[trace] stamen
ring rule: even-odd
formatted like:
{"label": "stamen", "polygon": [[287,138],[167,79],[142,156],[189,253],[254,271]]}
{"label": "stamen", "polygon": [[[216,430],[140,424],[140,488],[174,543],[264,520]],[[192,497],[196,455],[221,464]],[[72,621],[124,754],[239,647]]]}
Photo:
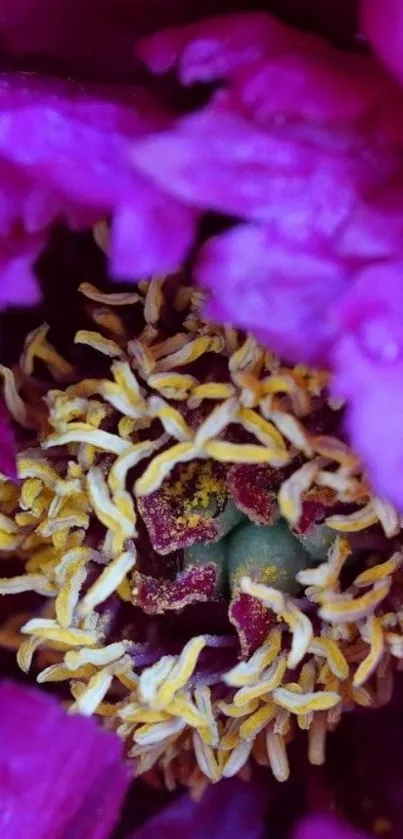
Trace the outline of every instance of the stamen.
{"label": "stamen", "polygon": [[82,283],[79,287],[79,291],[86,297],[95,302],[105,304],[109,306],[130,306],[140,301],[142,296],[134,292],[115,293],[104,293],[99,291],[96,287],[89,283]]}
{"label": "stamen", "polygon": [[368,638],[370,646],[370,651],[367,657],[362,661],[354,675],[353,684],[356,688],[362,686],[370,677],[373,674],[380,663],[384,652],[384,638],[381,620],[371,615],[367,621]]}
{"label": "stamen", "polygon": [[85,617],[91,613],[95,607],[104,602],[119,586],[129,571],[134,567],[136,560],[135,554],[131,551],[126,551],[114,560],[106,567],[97,580],[90,588],[79,605],[77,610],[81,618]]}
{"label": "stamen", "polygon": [[280,782],[284,782],[289,779],[290,771],[284,740],[281,734],[268,730],[266,740],[269,761],[274,777]]}
{"label": "stamen", "polygon": [[376,583],[370,592],[351,600],[334,601],[324,602],[319,612],[321,618],[327,621],[340,623],[358,621],[373,613],[377,606],[383,601],[390,591],[391,583],[390,579],[386,579],[385,581]]}
{"label": "stamen", "polygon": [[86,345],[111,358],[119,358],[123,353],[122,349],[115,341],[106,338],[99,333],[87,330],[80,330],[75,334],[74,343],[79,344]]}

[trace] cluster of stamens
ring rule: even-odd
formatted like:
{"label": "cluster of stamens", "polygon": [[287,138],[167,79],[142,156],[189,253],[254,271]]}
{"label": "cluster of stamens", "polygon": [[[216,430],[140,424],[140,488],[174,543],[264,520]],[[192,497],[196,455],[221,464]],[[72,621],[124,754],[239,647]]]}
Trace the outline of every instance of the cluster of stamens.
{"label": "cluster of stamens", "polygon": [[[287,745],[299,729],[307,732],[309,762],[324,763],[326,735],[336,727],[343,713],[357,706],[378,707],[390,701],[394,673],[403,658],[403,611],[399,516],[387,501],[373,496],[356,457],[339,438],[316,427],[314,418],[328,411],[336,422],[340,409],[327,394],[328,375],[302,367],[287,367],[250,337],[204,320],[202,292],[169,279],[142,283],[136,292],[104,293],[86,283],[81,287],[97,329],[77,331],[75,344],[104,357],[106,374],[82,379],[78,369],[59,354],[47,338],[48,327],[40,327],[28,336],[18,366],[0,369],[5,401],[21,435],[17,483],[0,477],[0,544],[6,576],[0,580],[1,595],[32,594],[32,614],[15,610],[0,628],[0,644],[16,651],[19,665],[24,672],[34,669],[39,684],[58,683],[69,711],[97,715],[123,739],[135,772],[171,788],[183,783],[198,791],[223,777],[249,774],[253,762],[270,767],[279,781],[289,776]],[[262,521],[252,508],[249,518],[257,528],[268,528],[280,517],[303,543],[302,521],[308,506],[322,509],[321,525],[331,537],[318,560],[309,559],[294,576],[294,587],[275,585],[282,568],[256,567],[245,557],[225,590],[217,584],[217,564],[190,560],[184,567],[183,553],[194,544],[220,545],[229,530],[236,536],[236,523],[220,531],[218,523],[230,497],[226,479],[238,466],[279,476],[267,490],[274,511],[272,521]],[[226,632],[209,632],[207,612],[205,632],[164,645],[164,618],[174,623],[181,611],[214,600],[229,610]],[[255,644],[249,638],[233,603],[254,607],[265,632]],[[354,537],[377,532],[384,547],[356,551]],[[174,522],[157,518],[171,502],[181,509]],[[147,563],[150,552],[160,562],[161,574],[148,572]],[[235,502],[244,519],[248,512],[235,496]],[[205,534],[212,525],[218,529],[209,539]],[[141,599],[152,588],[155,600]],[[164,528],[165,548],[156,532]]]}

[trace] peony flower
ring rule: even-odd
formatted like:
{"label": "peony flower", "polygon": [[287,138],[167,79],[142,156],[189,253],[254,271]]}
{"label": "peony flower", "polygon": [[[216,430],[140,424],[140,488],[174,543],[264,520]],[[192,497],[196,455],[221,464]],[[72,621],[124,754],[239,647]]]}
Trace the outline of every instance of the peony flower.
{"label": "peony flower", "polygon": [[[46,7],[39,41],[19,6],[4,10],[4,55],[20,69],[4,72],[0,93],[1,242],[2,392],[10,423],[1,415],[0,529],[2,617],[0,637],[6,675],[38,682],[37,693],[7,682],[2,688],[4,824],[12,836],[107,838],[120,817],[119,835],[136,839],[198,830],[201,838],[238,834],[255,839],[276,831],[285,836],[401,835],[400,762],[394,745],[400,733],[399,676],[403,654],[401,616],[402,566],[399,399],[402,303],[400,274],[401,88],[357,37],[334,38],[309,21],[310,33],[295,27],[285,24],[265,11],[209,18],[207,4],[183,21],[178,8],[160,22],[175,25],[144,38],[150,9],[130,10],[122,33],[107,4],[92,32],[94,63],[62,5],[59,22]],[[37,303],[41,289],[41,305],[26,314],[9,309]],[[371,8],[365,5],[362,18],[371,36]],[[109,78],[107,55],[110,37],[115,60]],[[379,449],[380,429],[387,431],[388,449]]]}

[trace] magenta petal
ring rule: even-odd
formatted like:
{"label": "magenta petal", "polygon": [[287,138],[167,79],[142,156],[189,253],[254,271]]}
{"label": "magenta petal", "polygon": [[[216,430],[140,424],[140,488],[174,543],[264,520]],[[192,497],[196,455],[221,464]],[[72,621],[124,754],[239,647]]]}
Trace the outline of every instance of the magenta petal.
{"label": "magenta petal", "polygon": [[17,240],[0,240],[0,309],[10,305],[20,306],[36,304],[39,299],[39,290],[33,268],[33,263],[40,252],[45,240],[44,236],[27,236]]}
{"label": "magenta petal", "polygon": [[175,271],[184,259],[193,239],[195,228],[195,211],[179,203],[175,198],[163,195],[156,187],[137,172],[130,159],[131,145],[135,138],[168,126],[172,120],[143,88],[103,88],[51,81],[34,83],[27,75],[17,75],[13,78],[3,76],[0,100],[0,172],[3,176],[4,209],[0,205],[0,231],[16,219],[29,230],[36,230],[54,220],[61,212],[76,227],[94,223],[110,214],[114,219],[112,235],[112,271],[120,278],[140,277],[158,272],[167,273]]}
{"label": "magenta petal", "polygon": [[381,4],[378,0],[362,0],[362,6],[361,17],[364,30],[371,41],[373,46],[388,67],[402,83],[403,81],[403,22],[401,0],[382,0]]}
{"label": "magenta petal", "polygon": [[254,12],[250,13],[211,18],[189,26],[173,27],[143,40],[137,47],[137,54],[155,74],[166,73],[178,65],[178,77],[185,86],[198,81],[206,82],[228,77],[245,64],[258,60],[264,56],[272,57],[302,45],[308,46],[318,40],[312,36],[300,33],[288,27],[266,14]]}
{"label": "magenta petal", "polygon": [[318,42],[320,49],[303,50],[299,43],[296,51],[289,51],[269,61],[265,58],[246,67],[236,77],[230,90],[229,101],[247,110],[258,124],[267,124],[277,114],[302,117],[308,120],[323,121],[348,121],[357,120],[376,107],[388,91],[388,83],[375,64],[366,57],[342,53],[324,42]]}
{"label": "magenta petal", "polygon": [[353,337],[345,337],[338,345],[334,355],[335,373],[334,392],[348,400],[347,427],[354,450],[359,454],[377,492],[391,500],[403,511],[403,393],[402,389],[403,375],[403,363],[380,364],[366,355]]}
{"label": "magenta petal", "polygon": [[305,818],[293,835],[293,839],[365,839],[362,833],[359,833],[344,823],[331,816],[323,815],[315,815],[315,816]]}
{"label": "magenta petal", "polygon": [[111,272],[116,278],[123,279],[148,276],[158,273],[166,274],[175,273],[183,261],[191,245],[195,231],[196,213],[170,197],[165,195],[139,177],[136,192],[131,203],[119,207],[113,221],[111,243]]}
{"label": "magenta petal", "polygon": [[266,835],[265,817],[270,803],[270,790],[267,784],[247,783],[236,780],[225,780],[207,789],[200,801],[194,801],[187,795],[182,796],[152,819],[139,831],[135,832],[129,839],[190,839],[228,839],[263,839]]}
{"label": "magenta petal", "polygon": [[370,188],[378,182],[381,173],[392,174],[398,166],[394,157],[377,159],[363,156],[361,143],[347,133],[336,141],[332,134],[315,125],[285,122],[262,130],[240,114],[211,107],[183,120],[169,131],[135,141],[131,155],[134,163],[161,187],[177,197],[196,206],[272,224],[297,240],[304,240],[315,234],[334,236],[351,211],[359,189]]}
{"label": "magenta petal", "polygon": [[114,734],[101,732],[93,722],[78,716],[67,717],[54,700],[35,690],[29,690],[11,683],[3,682],[0,688],[0,827],[6,839],[101,839],[107,839],[116,820],[129,779],[122,761],[122,745]]}
{"label": "magenta petal", "polygon": [[403,284],[402,279],[403,263],[397,262],[377,265],[362,272],[338,309],[340,331],[343,336],[335,347],[333,358],[336,376],[334,391],[348,401],[347,423],[353,446],[362,458],[377,491],[397,504],[403,510],[403,393],[402,389],[403,373]]}
{"label": "magenta petal", "polygon": [[255,335],[273,350],[289,359],[324,364],[330,346],[335,334],[335,327],[331,318],[333,306],[344,293],[350,281],[342,266],[319,253],[293,248],[273,236],[269,229],[244,225],[208,242],[202,250],[195,271],[196,280],[213,292],[218,303],[210,302],[209,315],[253,331]]}

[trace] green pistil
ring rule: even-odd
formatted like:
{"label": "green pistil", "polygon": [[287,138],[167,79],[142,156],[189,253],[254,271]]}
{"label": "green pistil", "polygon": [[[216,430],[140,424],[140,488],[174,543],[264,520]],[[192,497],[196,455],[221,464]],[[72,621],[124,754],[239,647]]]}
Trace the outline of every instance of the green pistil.
{"label": "green pistil", "polygon": [[312,525],[307,532],[302,534],[296,533],[296,537],[310,557],[316,563],[325,562],[327,558],[328,552],[331,547],[334,543],[337,536],[337,532],[328,527],[324,522]]}
{"label": "green pistil", "polygon": [[[312,564],[312,558],[297,538],[292,533],[283,519],[271,526],[260,526],[245,520],[231,531],[226,537],[215,543],[200,545],[194,545],[184,551],[184,568],[197,565],[215,564],[217,571],[217,590],[225,596],[236,588],[241,577],[246,575],[258,581],[290,594],[296,594],[300,587],[296,580],[297,572]],[[231,509],[228,513],[228,524],[231,518],[235,522],[237,518]]]}
{"label": "green pistil", "polygon": [[229,581],[231,590],[237,586],[241,577],[246,575],[257,581],[282,591],[294,594],[298,592],[299,586],[296,580],[296,573],[310,565],[310,558],[300,543],[293,535],[284,521],[280,520],[277,524],[270,526],[258,526],[252,523],[243,524],[234,531],[229,538],[227,552]]}

